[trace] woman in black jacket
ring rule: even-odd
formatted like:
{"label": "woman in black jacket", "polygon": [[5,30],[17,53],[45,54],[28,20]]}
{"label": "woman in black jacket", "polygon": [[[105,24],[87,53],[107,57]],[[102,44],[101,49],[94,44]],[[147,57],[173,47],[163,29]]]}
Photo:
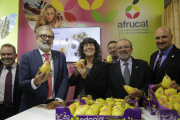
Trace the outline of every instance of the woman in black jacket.
{"label": "woman in black jacket", "polygon": [[100,45],[97,42],[97,41],[92,38],[85,38],[80,44],[78,50],[78,54],[80,57],[80,59],[85,59],[85,64],[81,63],[83,67],[82,68],[75,65],[75,62],[74,65],[74,71],[70,78],[69,79],[69,84],[70,86],[74,86],[76,85],[74,96],[74,98],[77,98],[78,95],[91,95],[93,99],[102,98],[104,98],[104,95],[106,91],[108,82],[108,67],[106,63],[102,62],[101,51]]}

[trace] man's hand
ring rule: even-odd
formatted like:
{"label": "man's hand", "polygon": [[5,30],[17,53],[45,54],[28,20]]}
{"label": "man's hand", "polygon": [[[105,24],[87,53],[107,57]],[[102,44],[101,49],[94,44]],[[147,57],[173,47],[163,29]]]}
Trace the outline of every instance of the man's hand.
{"label": "man's hand", "polygon": [[84,80],[87,76],[86,68],[84,64],[80,61],[83,66],[83,68],[77,66],[77,70],[81,75]]}
{"label": "man's hand", "polygon": [[170,84],[170,88],[172,88],[177,89],[179,86],[176,82],[175,80],[172,80]]}
{"label": "man's hand", "polygon": [[143,95],[143,92],[140,90],[136,88],[134,88],[134,91],[130,93],[129,93],[128,97],[129,95],[130,99],[135,99],[140,100]]}
{"label": "man's hand", "polygon": [[45,109],[49,110],[54,109],[61,104],[60,103],[60,102],[56,100],[53,101],[49,103],[45,106]]}
{"label": "man's hand", "polygon": [[41,74],[40,69],[39,67],[39,70],[34,79],[34,84],[37,86],[42,83],[48,80],[49,76],[50,76],[50,72],[48,72],[45,76],[45,72],[44,70]]}
{"label": "man's hand", "polygon": [[103,59],[103,62],[107,63],[106,59]]}
{"label": "man's hand", "polygon": [[77,63],[73,63],[73,67],[75,76],[78,76],[79,74],[78,69],[77,71],[77,66],[75,64]]}

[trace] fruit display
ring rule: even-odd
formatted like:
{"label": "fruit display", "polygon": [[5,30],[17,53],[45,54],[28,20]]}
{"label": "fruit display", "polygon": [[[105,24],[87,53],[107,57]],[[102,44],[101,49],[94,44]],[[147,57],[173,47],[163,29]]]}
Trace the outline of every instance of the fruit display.
{"label": "fruit display", "polygon": [[75,63],[75,65],[81,67],[82,69],[83,65],[81,63],[85,64],[83,63],[85,63],[85,59],[81,59]]}
{"label": "fruit display", "polygon": [[149,85],[149,98],[147,97],[143,97],[144,105],[146,109],[147,110],[148,110],[151,115],[157,115],[160,120],[164,118],[166,115],[167,119],[170,118],[180,119],[180,115],[177,114],[180,114],[180,93],[178,93],[177,89],[171,88],[170,83],[171,83],[171,79],[167,74],[163,77],[161,85],[160,84],[156,85]]}
{"label": "fruit display", "polygon": [[50,66],[48,62],[49,61],[45,61],[41,67],[40,70],[41,74],[44,70],[45,72],[46,75],[48,71],[49,73],[50,71]]}

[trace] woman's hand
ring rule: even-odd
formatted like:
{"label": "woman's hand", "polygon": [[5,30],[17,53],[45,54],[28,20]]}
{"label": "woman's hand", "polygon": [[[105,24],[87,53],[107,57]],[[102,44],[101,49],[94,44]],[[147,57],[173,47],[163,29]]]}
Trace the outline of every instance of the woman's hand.
{"label": "woman's hand", "polygon": [[79,73],[77,69],[78,66],[74,65],[77,63],[73,63],[74,73],[76,77],[77,75],[78,77]]}
{"label": "woman's hand", "polygon": [[[59,14],[58,17],[56,20],[55,24],[55,28],[61,28],[62,27],[62,23],[61,16]],[[58,20],[58,18],[59,18],[59,19]]]}
{"label": "woman's hand", "polygon": [[83,68],[77,66],[77,70],[81,75],[84,80],[87,76],[86,68],[84,64],[80,61],[80,62],[83,66]]}

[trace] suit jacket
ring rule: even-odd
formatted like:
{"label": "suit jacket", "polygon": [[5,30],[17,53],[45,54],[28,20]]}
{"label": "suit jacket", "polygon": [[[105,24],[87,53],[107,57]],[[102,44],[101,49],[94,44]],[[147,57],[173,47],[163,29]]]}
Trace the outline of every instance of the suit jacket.
{"label": "suit jacket", "polygon": [[[137,88],[143,91],[147,94],[148,90],[148,86],[152,80],[150,71],[147,62],[142,60],[132,58],[132,69],[130,79],[129,86],[136,88]],[[120,66],[120,61],[117,62],[113,64],[109,67],[109,80],[108,91],[106,95],[106,97],[111,97],[124,99],[123,98],[128,95],[123,86],[123,85],[127,85],[126,84],[123,77]]]}
{"label": "suit jacket", "polygon": [[[19,109],[20,102],[22,93],[18,90],[19,78],[19,65],[17,64],[15,76],[14,86],[13,93],[13,104],[14,114],[17,114]],[[0,68],[0,74],[1,74],[3,67],[2,65]]]}
{"label": "suit jacket", "polygon": [[180,81],[179,67],[180,59],[180,51],[174,44],[172,49],[169,53],[167,57],[160,67],[158,71],[157,70],[157,74],[154,74],[153,71],[154,64],[156,64],[155,62],[156,56],[157,58],[158,51],[154,52],[151,56],[150,61],[150,69],[152,73],[153,83],[154,84],[158,84],[163,81],[162,80],[165,75],[165,73],[173,80],[175,80],[179,85]]}
{"label": "suit jacket", "polygon": [[108,80],[108,65],[106,63],[102,62],[94,64],[93,65],[89,73],[85,79],[82,78],[80,74],[76,77],[73,73],[69,79],[69,84],[70,86],[74,86],[76,85],[75,89],[74,98],[78,98],[76,97],[80,94],[78,92],[79,86],[79,82],[82,81],[83,85],[85,88],[85,94],[88,95],[88,94],[92,95],[92,98],[95,99],[100,98],[104,98],[104,95],[107,88]]}
{"label": "suit jacket", "polygon": [[[35,90],[33,89],[31,85],[31,81],[36,75],[40,67],[42,66],[43,62],[42,58],[38,49],[34,49],[34,50],[22,54],[20,62],[19,77],[19,88],[23,93],[20,105],[20,112],[37,105],[40,104],[46,104],[47,97],[48,93],[48,83],[47,81],[43,83]],[[54,86],[55,98],[60,98],[64,100],[66,99],[67,94],[69,86],[68,85],[68,72],[66,62],[66,58],[64,54],[64,53],[57,51],[51,50],[54,68]]]}

